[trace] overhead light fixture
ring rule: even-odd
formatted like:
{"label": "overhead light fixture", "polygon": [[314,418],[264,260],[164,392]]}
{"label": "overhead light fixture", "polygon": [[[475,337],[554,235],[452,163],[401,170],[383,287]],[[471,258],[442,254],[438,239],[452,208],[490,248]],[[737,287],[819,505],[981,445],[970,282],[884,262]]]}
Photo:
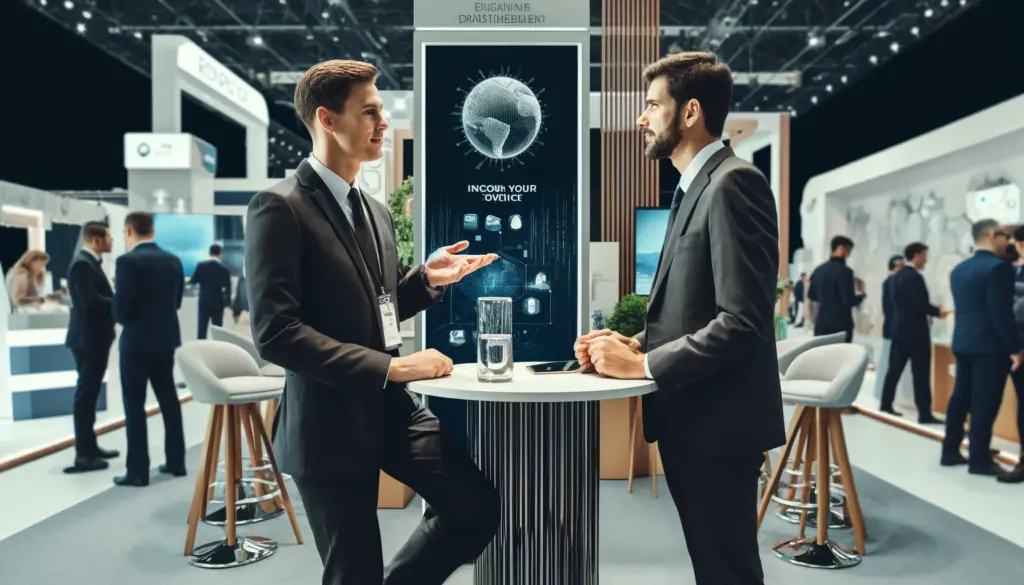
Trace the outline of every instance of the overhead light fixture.
{"label": "overhead light fixture", "polygon": [[934,15],[934,11],[930,8],[929,8],[924,11],[924,15],[926,18],[930,18]]}
{"label": "overhead light fixture", "polygon": [[755,105],[753,109],[755,110],[753,111],[760,111],[760,107],[756,105]]}
{"label": "overhead light fixture", "polygon": [[947,0],[941,0],[940,5],[942,7],[948,7],[949,5],[949,1]]}
{"label": "overhead light fixture", "polygon": [[142,33],[138,31],[135,31],[133,35],[136,39],[141,40],[143,37]]}
{"label": "overhead light fixture", "polygon": [[40,5],[45,6],[43,7],[47,6],[47,0],[39,0]]}
{"label": "overhead light fixture", "polygon": [[74,4],[71,0],[66,0],[64,3],[64,7],[68,10],[72,10],[74,8]]}
{"label": "overhead light fixture", "polygon": [[897,42],[893,42],[892,44],[891,42],[890,48],[892,52],[896,53],[900,50],[900,46]]}
{"label": "overhead light fixture", "polygon": [[86,25],[83,23],[79,22],[76,26],[76,31],[81,34],[86,32]]}
{"label": "overhead light fixture", "polygon": [[87,19],[88,20],[92,18],[92,16],[91,12],[87,11],[83,11],[82,14],[83,18]]}
{"label": "overhead light fixture", "polygon": [[871,55],[869,58],[869,60],[873,65],[878,63],[878,57],[875,55]]}
{"label": "overhead light fixture", "polygon": [[829,83],[826,87],[826,91],[830,93],[833,91],[833,86],[830,84]]}
{"label": "overhead light fixture", "polygon": [[321,17],[324,19],[328,19],[329,17],[329,13],[326,11],[325,11],[321,13]]}
{"label": "overhead light fixture", "polygon": [[251,44],[255,46],[262,46],[263,44],[263,40],[261,36],[259,35],[253,35],[250,39]]}
{"label": "overhead light fixture", "polygon": [[848,78],[845,74],[841,76],[841,81],[844,85],[845,84],[848,82]]}
{"label": "overhead light fixture", "polygon": [[967,0],[960,0],[959,3],[960,6],[962,7],[966,6]]}
{"label": "overhead light fixture", "polygon": [[818,98],[816,95],[812,95],[810,99],[811,103],[817,105],[818,103]]}
{"label": "overhead light fixture", "polygon": [[912,35],[916,36],[915,37],[919,36],[920,32],[920,31],[919,27],[915,26],[913,27],[912,27],[910,31]]}

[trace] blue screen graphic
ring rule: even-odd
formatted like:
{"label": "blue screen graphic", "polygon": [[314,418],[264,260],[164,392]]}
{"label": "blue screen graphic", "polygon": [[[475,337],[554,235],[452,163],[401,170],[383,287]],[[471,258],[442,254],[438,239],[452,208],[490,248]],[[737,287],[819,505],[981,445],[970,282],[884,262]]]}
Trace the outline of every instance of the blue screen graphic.
{"label": "blue screen graphic", "polygon": [[651,289],[657,269],[669,218],[670,209],[637,209],[635,217],[636,223],[636,246],[635,293],[642,295],[650,295]]}
{"label": "blue screen graphic", "polygon": [[154,242],[164,250],[177,256],[181,262],[186,278],[190,278],[193,274],[198,263],[207,259],[209,255],[209,246],[215,242],[215,224],[213,215],[173,214],[154,214]]}

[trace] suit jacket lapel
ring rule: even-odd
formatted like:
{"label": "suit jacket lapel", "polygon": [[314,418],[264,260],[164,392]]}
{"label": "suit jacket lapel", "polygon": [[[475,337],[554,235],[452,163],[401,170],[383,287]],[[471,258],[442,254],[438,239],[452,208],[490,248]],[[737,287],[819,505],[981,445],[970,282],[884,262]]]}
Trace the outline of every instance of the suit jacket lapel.
{"label": "suit jacket lapel", "polygon": [[380,210],[378,206],[368,200],[364,193],[364,202],[374,228],[374,233],[379,251],[385,285],[390,287],[391,279],[398,274],[396,245],[390,235],[393,231],[391,218],[389,212]]}
{"label": "suit jacket lapel", "polygon": [[352,261],[363,275],[362,281],[365,289],[372,301],[376,304],[378,291],[374,290],[372,278],[355,239],[353,228],[345,216],[333,194],[305,159],[296,170],[296,176],[314,203],[320,210],[328,221],[336,235],[345,247]]}
{"label": "suit jacket lapel", "polygon": [[664,279],[672,260],[676,248],[675,241],[686,233],[698,202],[704,191],[710,183],[710,176],[723,160],[732,154],[731,148],[724,147],[714,154],[702,167],[685,193],[678,212],[672,226],[669,226],[670,236],[666,241],[666,245],[663,251],[655,281],[651,289],[651,299],[652,301]]}

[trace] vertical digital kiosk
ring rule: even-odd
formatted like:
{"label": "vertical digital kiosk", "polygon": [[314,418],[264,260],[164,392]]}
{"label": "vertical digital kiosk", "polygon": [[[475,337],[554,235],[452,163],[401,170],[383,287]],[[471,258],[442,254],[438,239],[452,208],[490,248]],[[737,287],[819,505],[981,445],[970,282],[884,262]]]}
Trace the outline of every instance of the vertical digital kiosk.
{"label": "vertical digital kiosk", "polygon": [[[482,297],[508,297],[513,300],[512,357],[517,363],[572,359],[575,338],[589,328],[588,275],[589,211],[588,207],[590,8],[584,0],[544,0],[528,2],[484,2],[469,0],[416,0],[414,4],[414,231],[417,262],[424,262],[435,249],[464,240],[469,242],[468,254],[498,253],[498,260],[447,289],[442,303],[417,317],[416,347],[436,349],[461,365],[477,361],[477,300]],[[431,398],[429,404],[449,432],[453,432],[476,454],[467,433],[472,417],[490,416],[488,404]],[[505,583],[507,575],[476,575],[476,583]],[[579,575],[570,582],[589,583],[591,578]]]}

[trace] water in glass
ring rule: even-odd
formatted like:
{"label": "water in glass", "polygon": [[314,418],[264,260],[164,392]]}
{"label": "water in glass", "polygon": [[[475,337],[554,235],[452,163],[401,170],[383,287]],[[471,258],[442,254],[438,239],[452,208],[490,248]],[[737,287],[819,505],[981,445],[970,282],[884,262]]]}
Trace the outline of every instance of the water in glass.
{"label": "water in glass", "polygon": [[478,380],[482,382],[507,382],[512,380],[513,370],[512,341],[512,299],[505,297],[486,297],[478,299],[478,326],[477,330],[478,344]]}

